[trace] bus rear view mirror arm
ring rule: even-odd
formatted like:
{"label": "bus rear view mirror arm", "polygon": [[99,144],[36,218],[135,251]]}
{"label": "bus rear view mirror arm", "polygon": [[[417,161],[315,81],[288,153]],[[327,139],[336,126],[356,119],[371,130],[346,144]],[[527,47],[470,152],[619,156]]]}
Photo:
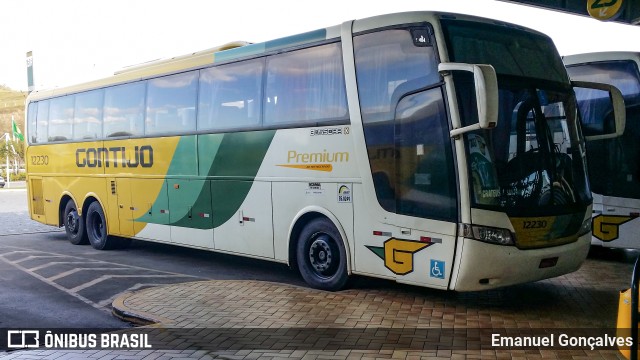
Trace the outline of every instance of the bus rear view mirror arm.
{"label": "bus rear view mirror arm", "polygon": [[498,91],[497,78],[495,70],[492,65],[478,64],[456,63],[440,63],[438,67],[439,73],[444,76],[450,76],[452,71],[465,71],[473,74],[476,100],[477,99],[478,123],[455,129],[450,131],[450,136],[454,137],[467,132],[479,129],[488,129],[493,128],[497,125],[498,117]]}
{"label": "bus rear view mirror arm", "polygon": [[578,81],[572,81],[572,87],[577,88],[595,89],[609,92],[610,97],[613,108],[615,123],[615,132],[598,135],[585,136],[586,141],[600,140],[620,137],[624,132],[626,124],[626,110],[623,96],[620,90],[616,87],[612,85],[601,83]]}

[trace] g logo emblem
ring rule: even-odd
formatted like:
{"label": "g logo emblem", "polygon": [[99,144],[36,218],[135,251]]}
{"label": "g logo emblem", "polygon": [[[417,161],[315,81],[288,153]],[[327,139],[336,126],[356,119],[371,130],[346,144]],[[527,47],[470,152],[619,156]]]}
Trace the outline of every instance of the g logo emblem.
{"label": "g logo emblem", "polygon": [[605,242],[609,242],[618,239],[619,235],[619,226],[635,218],[628,216],[604,215],[599,215],[594,217],[592,221],[592,232],[595,237],[600,240]]}
{"label": "g logo emblem", "polygon": [[419,251],[429,246],[433,245],[433,243],[425,243],[414,241],[391,238],[384,242],[384,247],[367,246],[367,248],[383,260],[386,267],[396,275],[405,275],[414,271],[414,254]]}

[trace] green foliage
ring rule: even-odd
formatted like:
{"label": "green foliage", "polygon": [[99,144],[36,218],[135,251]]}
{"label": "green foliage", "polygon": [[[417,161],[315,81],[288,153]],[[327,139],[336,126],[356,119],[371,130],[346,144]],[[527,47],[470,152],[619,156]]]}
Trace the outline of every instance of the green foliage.
{"label": "green foliage", "polygon": [[22,161],[24,158],[24,142],[11,140],[7,142],[3,137],[0,141],[0,163],[2,163],[2,160],[6,159],[7,155],[9,156],[9,160],[14,161],[12,160]]}
{"label": "green foliage", "polygon": [[[13,90],[4,85],[0,84],[0,136],[7,134],[12,137],[13,132],[12,127],[12,119],[14,119],[22,133],[25,134],[25,116],[24,109],[27,93]],[[6,161],[7,152],[9,152],[9,158],[12,163],[15,158],[19,165],[24,164],[24,142],[18,141],[11,141],[8,143],[14,147],[7,147],[4,137],[0,141],[0,166]]]}
{"label": "green foliage", "polygon": [[11,181],[25,181],[26,179],[26,173],[22,172],[17,173],[19,174],[10,174]]}

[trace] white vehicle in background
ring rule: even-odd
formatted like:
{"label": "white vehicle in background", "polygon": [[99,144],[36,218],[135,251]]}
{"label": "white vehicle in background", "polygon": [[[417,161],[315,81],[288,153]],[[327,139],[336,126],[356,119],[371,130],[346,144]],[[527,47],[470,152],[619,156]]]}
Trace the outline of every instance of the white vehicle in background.
{"label": "white vehicle in background", "polygon": [[626,111],[626,124],[621,137],[605,138],[598,138],[599,133],[610,129],[612,125],[611,109],[606,98],[607,94],[591,89],[576,89],[576,95],[582,117],[584,134],[587,140],[587,145],[589,176],[593,193],[593,235],[592,244],[618,248],[640,248],[640,217],[640,53],[632,52],[598,52],[567,56],[563,59],[572,80],[605,83],[617,87],[623,95]]}

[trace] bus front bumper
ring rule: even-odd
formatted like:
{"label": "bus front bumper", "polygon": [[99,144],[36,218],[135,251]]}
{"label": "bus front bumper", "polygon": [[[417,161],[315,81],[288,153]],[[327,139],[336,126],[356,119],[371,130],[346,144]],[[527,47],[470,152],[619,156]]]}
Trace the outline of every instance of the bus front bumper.
{"label": "bus front bumper", "polygon": [[550,278],[577,271],[586,258],[590,247],[591,232],[579,238],[576,242],[559,246],[537,249],[521,250],[513,246],[503,246],[486,243],[471,239],[463,238],[461,256],[458,269],[451,284],[451,289],[458,291],[471,291],[484,290]]}

